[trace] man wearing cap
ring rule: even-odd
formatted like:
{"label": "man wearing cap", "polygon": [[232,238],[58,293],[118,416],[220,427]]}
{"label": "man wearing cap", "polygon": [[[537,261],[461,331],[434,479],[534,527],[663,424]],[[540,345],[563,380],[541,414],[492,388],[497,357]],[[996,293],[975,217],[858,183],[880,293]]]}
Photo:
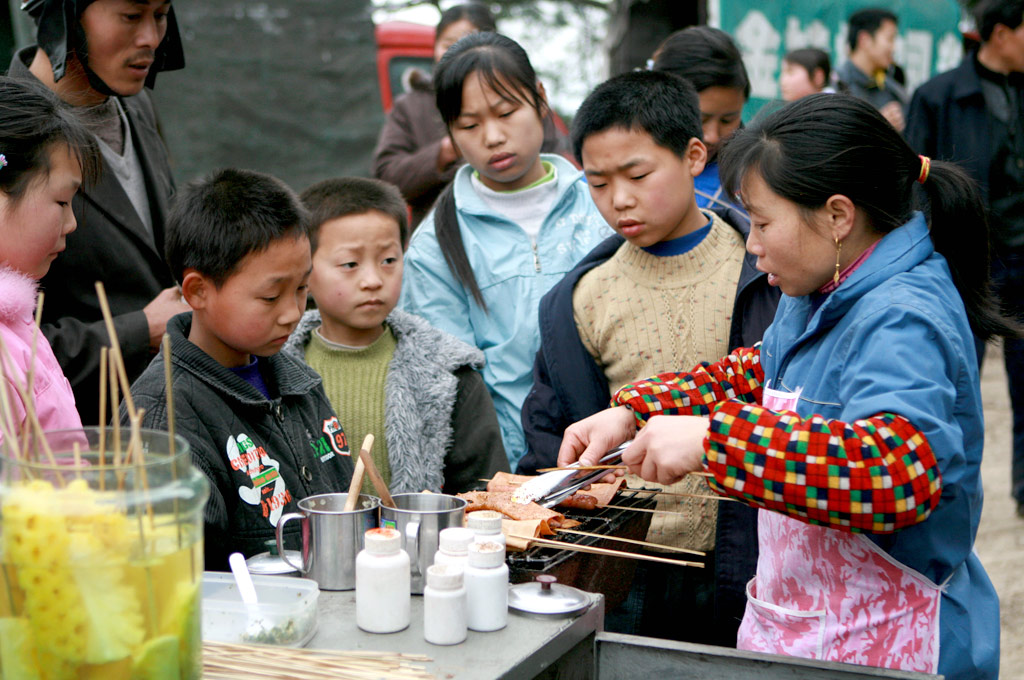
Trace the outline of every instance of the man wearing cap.
{"label": "man wearing cap", "polygon": [[183,52],[170,0],[25,0],[21,5],[37,23],[37,44],[16,53],[8,75],[39,80],[71,106],[81,107],[99,141],[103,159],[102,175],[94,185],[83,187],[72,202],[79,228],[67,237],[67,249],[41,281],[44,292],[43,331],[74,390],[83,424],[98,423],[99,350],[110,343],[93,283],[103,280],[130,381],[140,374],[158,346],[169,317],[187,310],[163,257],[163,232],[168,203],[174,189],[166,149],[158,132],[154,109],[145,87],[152,87],[157,73],[184,67]]}

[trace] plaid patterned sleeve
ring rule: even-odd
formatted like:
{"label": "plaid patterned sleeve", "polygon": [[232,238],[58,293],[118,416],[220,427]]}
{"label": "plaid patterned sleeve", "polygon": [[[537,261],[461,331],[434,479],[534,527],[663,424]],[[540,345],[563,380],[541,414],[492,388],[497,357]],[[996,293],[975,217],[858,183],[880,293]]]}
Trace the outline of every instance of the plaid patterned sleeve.
{"label": "plaid patterned sleeve", "polygon": [[704,362],[687,373],[666,373],[635,383],[624,386],[612,397],[612,406],[624,405],[632,410],[637,420],[638,427],[642,427],[648,418],[655,415],[709,415],[715,406],[721,402],[734,399],[750,403],[760,403],[763,389],[764,376],[760,361],[760,342],[752,348],[738,348],[723,359],[713,364]]}
{"label": "plaid patterned sleeve", "polygon": [[902,416],[886,413],[848,423],[815,415],[805,419],[792,412],[774,412],[762,407],[733,401],[721,404],[714,410],[705,444],[705,465],[714,477],[708,481],[717,492],[741,498],[754,505],[784,513],[807,522],[857,533],[890,533],[925,520],[940,501],[942,482],[936,459],[924,434]]}

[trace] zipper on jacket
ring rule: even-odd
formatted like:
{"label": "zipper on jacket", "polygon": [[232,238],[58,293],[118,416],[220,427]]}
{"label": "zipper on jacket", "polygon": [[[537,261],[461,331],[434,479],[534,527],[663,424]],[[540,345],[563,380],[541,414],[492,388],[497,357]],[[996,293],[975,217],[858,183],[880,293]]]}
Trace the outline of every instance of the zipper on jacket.
{"label": "zipper on jacket", "polygon": [[541,271],[541,266],[537,244],[535,239],[531,244],[534,258],[535,272],[540,273]]}

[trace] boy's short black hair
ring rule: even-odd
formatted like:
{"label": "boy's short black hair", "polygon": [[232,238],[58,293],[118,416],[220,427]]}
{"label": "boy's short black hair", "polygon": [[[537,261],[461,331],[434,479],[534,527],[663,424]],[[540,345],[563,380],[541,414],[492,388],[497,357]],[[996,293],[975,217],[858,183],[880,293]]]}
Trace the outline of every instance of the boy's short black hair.
{"label": "boy's short black hair", "polygon": [[612,128],[646,132],[660,146],[667,148],[680,157],[684,156],[692,138],[702,139],[702,123],[697,91],[689,81],[668,72],[646,71],[633,71],[613,77],[600,85],[583,101],[573,120],[571,135],[573,151],[578,161],[582,162],[582,147],[588,137]]}
{"label": "boy's short black hair", "polygon": [[313,228],[310,233],[313,252],[317,250],[319,230],[325,222],[339,218],[368,212],[374,210],[382,213],[394,219],[398,226],[400,239],[403,249],[408,237],[408,208],[398,188],[391,184],[380,180],[357,177],[342,177],[321,181],[307,188],[300,197],[304,205],[311,213]]}
{"label": "boy's short black hair", "polygon": [[847,40],[851,52],[857,49],[858,36],[862,32],[866,32],[873,37],[885,21],[890,21],[898,25],[898,16],[889,10],[878,8],[864,8],[852,14],[848,20],[848,33]]}
{"label": "boy's short black hair", "polygon": [[266,174],[241,169],[223,169],[188,184],[176,195],[169,212],[166,228],[165,254],[173,275],[180,284],[187,269],[192,269],[209,278],[219,287],[233,274],[243,259],[249,254],[264,251],[275,241],[284,238],[308,237],[311,224],[310,215],[294,192],[280,180]]}
{"label": "boy's short black hair", "polygon": [[1012,30],[1016,30],[1024,20],[1024,0],[982,0],[975,5],[973,12],[981,41],[986,43],[991,37],[996,25],[1001,24]]}

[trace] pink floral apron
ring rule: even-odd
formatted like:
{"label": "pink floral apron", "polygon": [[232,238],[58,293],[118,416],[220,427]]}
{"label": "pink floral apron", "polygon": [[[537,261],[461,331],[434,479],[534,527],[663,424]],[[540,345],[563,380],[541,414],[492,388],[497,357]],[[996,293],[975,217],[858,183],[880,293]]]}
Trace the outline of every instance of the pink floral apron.
{"label": "pink floral apron", "polygon": [[[865,536],[812,525],[773,511],[761,510],[758,517],[759,557],[756,577],[747,584],[748,603],[738,635],[738,649],[921,672],[938,672],[940,586],[895,560]],[[766,388],[762,405],[777,411],[795,411],[799,393],[783,392]]]}

